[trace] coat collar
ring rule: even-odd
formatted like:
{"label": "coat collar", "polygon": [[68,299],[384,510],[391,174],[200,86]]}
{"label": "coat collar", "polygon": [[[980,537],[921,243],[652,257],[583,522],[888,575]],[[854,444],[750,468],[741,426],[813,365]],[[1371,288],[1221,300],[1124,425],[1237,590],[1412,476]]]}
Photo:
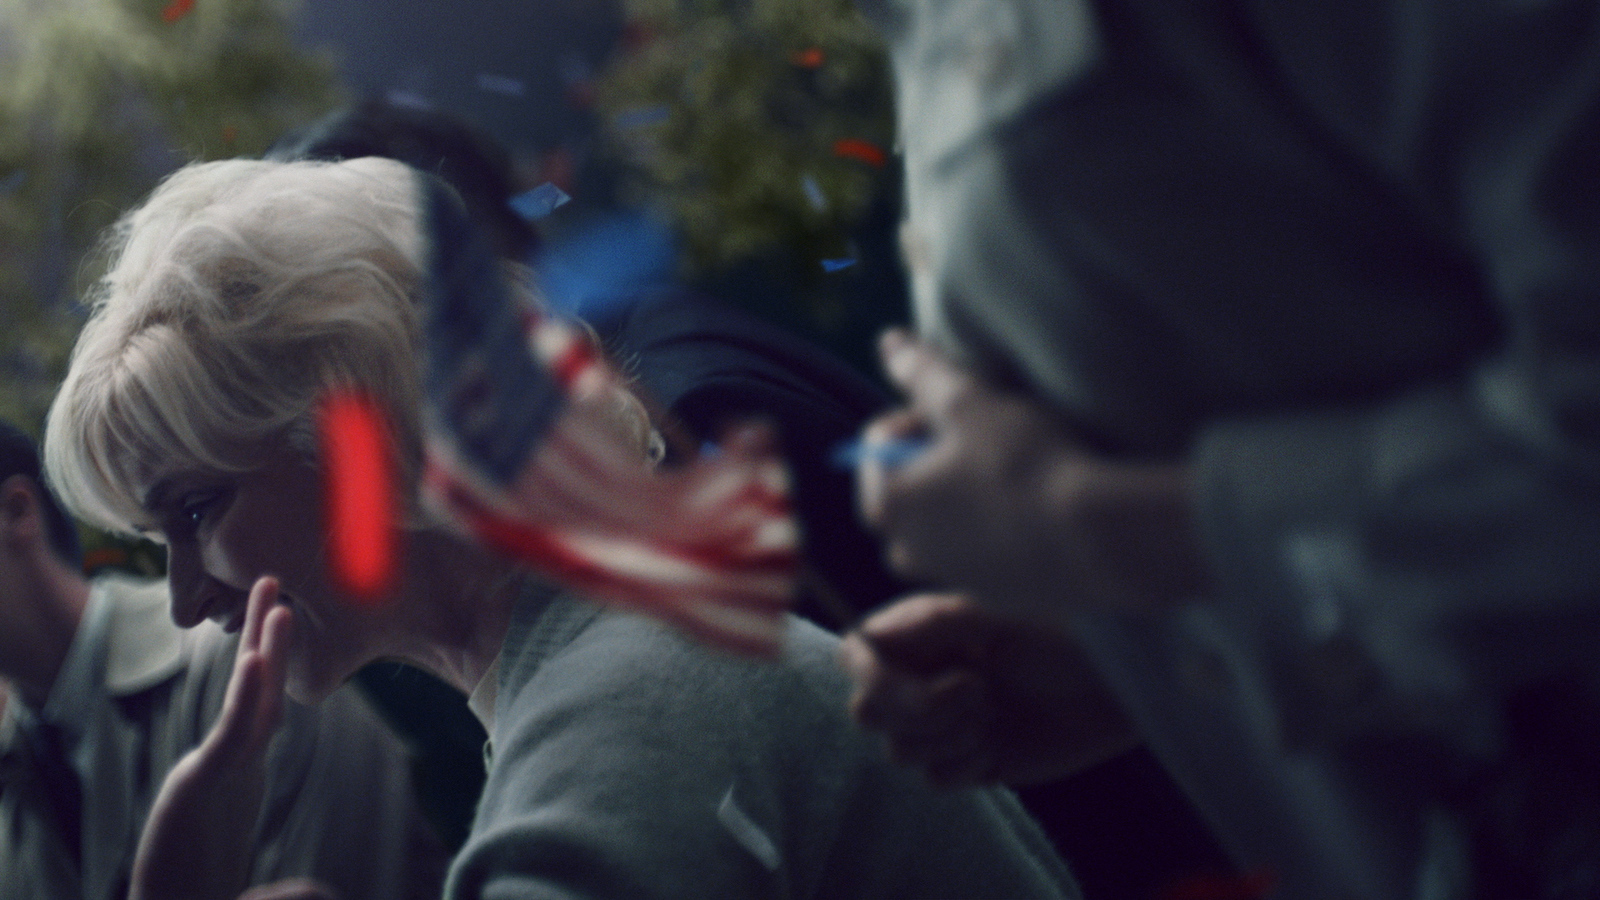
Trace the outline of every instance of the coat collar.
{"label": "coat collar", "polygon": [[174,623],[170,617],[167,584],[160,580],[146,582],[115,577],[97,580],[94,591],[110,604],[110,625],[104,672],[106,689],[111,696],[122,697],[141,692],[179,673],[185,665],[185,648],[192,637]]}

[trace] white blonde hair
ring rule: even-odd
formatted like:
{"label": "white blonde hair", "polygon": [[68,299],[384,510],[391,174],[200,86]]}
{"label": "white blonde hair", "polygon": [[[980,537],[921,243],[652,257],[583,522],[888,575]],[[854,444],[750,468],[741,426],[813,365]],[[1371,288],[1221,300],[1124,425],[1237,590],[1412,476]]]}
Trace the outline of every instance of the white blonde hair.
{"label": "white blonde hair", "polygon": [[[274,442],[285,441],[315,459],[315,407],[330,387],[361,389],[380,404],[389,424],[409,520],[429,522],[416,491],[422,456],[423,313],[428,248],[421,226],[423,199],[417,173],[397,161],[370,157],[339,162],[233,160],[191,165],[173,174],[115,226],[106,245],[109,269],[89,298],[91,314],[77,341],[68,372],[46,420],[44,466],[66,505],[88,522],[116,532],[146,531],[156,525],[139,492],[168,472],[188,470],[241,474],[257,467]],[[615,414],[622,438],[635,442],[643,458],[661,443],[638,397],[619,385]],[[507,263],[509,286],[525,302],[538,302],[524,268]]]}
{"label": "white blonde hair", "polygon": [[270,441],[286,440],[309,453],[314,452],[314,406],[329,386],[366,390],[387,412],[404,485],[414,485],[421,456],[420,296],[426,264],[416,175],[401,163],[377,157],[335,163],[232,160],[186,166],[165,180],[142,205],[124,216],[107,240],[108,270],[89,297],[90,315],[73,351],[69,370],[49,413],[44,440],[45,467],[66,504],[85,520],[113,531],[143,530],[154,524],[136,492],[162,471],[190,468],[238,474],[256,467]]}

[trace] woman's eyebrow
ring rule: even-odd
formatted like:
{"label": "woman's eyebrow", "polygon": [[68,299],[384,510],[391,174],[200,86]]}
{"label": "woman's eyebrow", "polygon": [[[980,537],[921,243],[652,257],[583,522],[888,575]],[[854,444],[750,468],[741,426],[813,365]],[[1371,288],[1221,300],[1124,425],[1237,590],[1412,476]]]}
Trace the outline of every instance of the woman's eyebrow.
{"label": "woman's eyebrow", "polygon": [[169,494],[173,491],[174,478],[169,476],[157,480],[146,492],[141,502],[141,507],[147,511],[153,513],[159,512],[169,501]]}

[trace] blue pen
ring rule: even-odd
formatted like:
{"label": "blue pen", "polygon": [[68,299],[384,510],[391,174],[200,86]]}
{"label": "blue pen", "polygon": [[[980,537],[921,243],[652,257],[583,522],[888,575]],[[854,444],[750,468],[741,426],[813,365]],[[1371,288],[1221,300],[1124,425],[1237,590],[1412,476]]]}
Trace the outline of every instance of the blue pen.
{"label": "blue pen", "polygon": [[926,434],[895,438],[885,442],[869,444],[859,438],[847,440],[835,446],[830,454],[830,462],[836,467],[842,469],[853,469],[870,460],[891,468],[905,464],[925,450],[932,441]]}

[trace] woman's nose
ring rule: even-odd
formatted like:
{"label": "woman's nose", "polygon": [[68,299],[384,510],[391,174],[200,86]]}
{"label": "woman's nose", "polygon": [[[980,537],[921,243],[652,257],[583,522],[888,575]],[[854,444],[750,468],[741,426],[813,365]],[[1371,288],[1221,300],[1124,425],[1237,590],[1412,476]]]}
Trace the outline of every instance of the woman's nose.
{"label": "woman's nose", "polygon": [[187,541],[169,543],[167,558],[167,576],[169,587],[172,618],[177,625],[185,629],[195,627],[208,616],[211,607],[216,601],[216,582],[205,576],[197,548]]}

